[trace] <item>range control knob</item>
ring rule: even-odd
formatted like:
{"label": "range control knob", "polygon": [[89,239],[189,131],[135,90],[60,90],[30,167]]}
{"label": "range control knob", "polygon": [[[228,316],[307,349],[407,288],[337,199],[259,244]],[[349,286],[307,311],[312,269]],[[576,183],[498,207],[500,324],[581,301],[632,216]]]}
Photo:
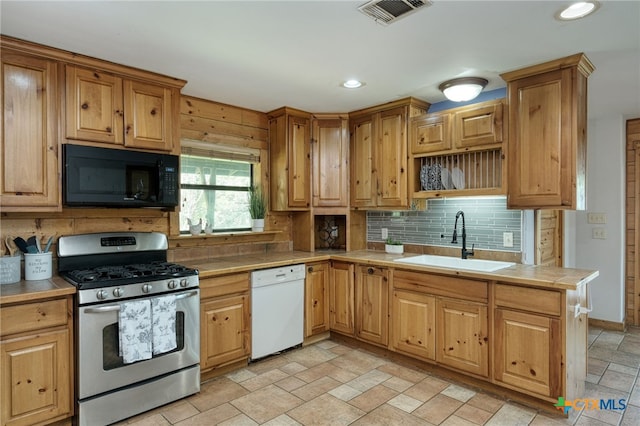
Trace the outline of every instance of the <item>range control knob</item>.
{"label": "range control knob", "polygon": [[99,290],[96,295],[97,299],[102,300],[106,299],[108,296],[108,295],[107,291],[103,290]]}
{"label": "range control knob", "polygon": [[174,280],[170,280],[168,283],[168,288],[171,289],[175,289],[177,285],[176,281]]}
{"label": "range control knob", "polygon": [[113,290],[113,293],[114,297],[122,297],[124,295],[124,291],[120,288],[117,288]]}
{"label": "range control knob", "polygon": [[187,287],[188,283],[188,280],[186,278],[182,278],[180,281],[180,286],[183,287]]}
{"label": "range control knob", "polygon": [[143,284],[142,289],[143,293],[147,293],[151,292],[152,288],[152,285],[150,284]]}

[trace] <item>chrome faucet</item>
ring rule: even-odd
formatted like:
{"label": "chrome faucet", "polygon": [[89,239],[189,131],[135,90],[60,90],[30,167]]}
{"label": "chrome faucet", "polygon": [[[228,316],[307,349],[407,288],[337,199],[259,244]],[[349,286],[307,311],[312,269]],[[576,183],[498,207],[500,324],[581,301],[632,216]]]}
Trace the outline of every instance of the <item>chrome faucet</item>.
{"label": "chrome faucet", "polygon": [[466,236],[465,221],[464,212],[461,210],[456,213],[455,220],[454,228],[451,243],[457,244],[457,226],[458,220],[461,215],[462,219],[462,244],[461,255],[462,259],[467,259],[468,256],[474,256],[474,244],[472,244],[472,248],[470,251],[466,249]]}

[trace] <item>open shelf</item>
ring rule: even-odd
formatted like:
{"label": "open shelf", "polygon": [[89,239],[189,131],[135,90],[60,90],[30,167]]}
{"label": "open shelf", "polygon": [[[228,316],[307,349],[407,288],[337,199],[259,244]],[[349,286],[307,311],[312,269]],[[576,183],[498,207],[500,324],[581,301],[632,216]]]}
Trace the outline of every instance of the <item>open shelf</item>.
{"label": "open shelf", "polygon": [[468,195],[480,193],[489,195],[504,193],[503,176],[503,166],[504,156],[501,148],[494,149],[436,155],[413,157],[413,164],[414,175],[413,180],[414,198],[423,198]]}

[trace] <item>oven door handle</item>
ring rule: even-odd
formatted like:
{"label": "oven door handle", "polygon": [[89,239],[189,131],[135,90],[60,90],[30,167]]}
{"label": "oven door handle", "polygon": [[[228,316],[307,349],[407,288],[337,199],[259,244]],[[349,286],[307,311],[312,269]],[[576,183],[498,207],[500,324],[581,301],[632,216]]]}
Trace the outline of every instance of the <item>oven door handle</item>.
{"label": "oven door handle", "polygon": [[[103,306],[91,308],[86,308],[84,312],[87,313],[98,313],[113,312],[120,311],[120,305],[110,305],[106,306]],[[198,295],[198,290],[194,290],[196,291],[187,292],[179,294],[175,296],[175,300],[179,300]]]}

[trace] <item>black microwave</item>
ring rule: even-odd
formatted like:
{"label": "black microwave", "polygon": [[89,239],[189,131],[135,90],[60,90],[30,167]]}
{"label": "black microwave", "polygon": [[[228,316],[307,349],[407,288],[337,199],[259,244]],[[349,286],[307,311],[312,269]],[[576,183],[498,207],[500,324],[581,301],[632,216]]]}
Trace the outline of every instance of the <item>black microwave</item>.
{"label": "black microwave", "polygon": [[175,155],[68,144],[63,144],[63,203],[67,206],[128,207],[174,207],[179,204],[179,157]]}

